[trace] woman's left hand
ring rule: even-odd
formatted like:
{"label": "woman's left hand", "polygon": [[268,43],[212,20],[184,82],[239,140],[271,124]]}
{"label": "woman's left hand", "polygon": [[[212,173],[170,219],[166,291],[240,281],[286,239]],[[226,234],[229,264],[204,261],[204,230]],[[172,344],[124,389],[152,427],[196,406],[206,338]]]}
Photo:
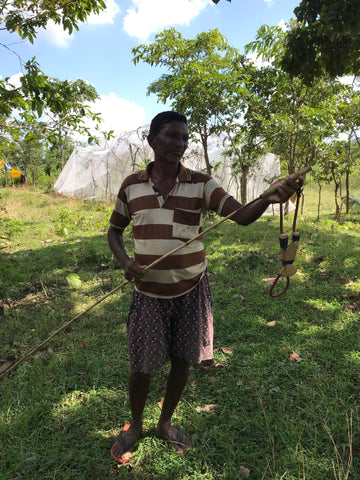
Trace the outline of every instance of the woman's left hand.
{"label": "woman's left hand", "polygon": [[290,199],[291,196],[301,188],[304,182],[304,177],[300,176],[295,179],[291,176],[288,176],[281,179],[277,180],[270,185],[270,189],[276,187],[276,191],[265,198],[270,203],[283,203]]}

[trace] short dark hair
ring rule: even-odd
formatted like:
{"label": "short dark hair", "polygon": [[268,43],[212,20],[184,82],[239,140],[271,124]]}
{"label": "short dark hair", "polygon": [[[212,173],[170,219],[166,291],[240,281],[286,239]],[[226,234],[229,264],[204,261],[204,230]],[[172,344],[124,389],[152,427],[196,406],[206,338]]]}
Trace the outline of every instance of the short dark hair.
{"label": "short dark hair", "polygon": [[165,111],[156,115],[151,121],[149,135],[155,136],[159,133],[164,124],[174,121],[179,121],[185,123],[187,126],[187,118],[183,115],[177,112],[173,111]]}

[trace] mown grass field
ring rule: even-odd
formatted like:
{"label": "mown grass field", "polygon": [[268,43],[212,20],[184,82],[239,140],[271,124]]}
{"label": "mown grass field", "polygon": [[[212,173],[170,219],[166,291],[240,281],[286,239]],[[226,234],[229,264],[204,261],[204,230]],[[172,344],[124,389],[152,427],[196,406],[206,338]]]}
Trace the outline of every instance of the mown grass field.
{"label": "mown grass field", "polygon": [[[108,479],[219,480],[249,479],[262,480],[339,480],[360,478],[360,274],[360,213],[342,214],[339,223],[333,221],[334,206],[331,191],[324,191],[320,220],[317,220],[317,190],[308,185],[304,212],[298,218],[298,228],[302,236],[296,260],[297,273],[285,295],[273,300],[269,295],[269,279],[275,277],[281,265],[278,217],[264,217],[249,227],[241,228],[229,221],[207,235],[206,242],[215,313],[215,364],[193,370],[184,396],[176,412],[175,421],[191,438],[192,448],[186,457],[172,452],[154,432],[164,391],[166,368],[154,376],[145,412],[144,433],[132,458],[132,466],[118,468],[109,453],[115,436],[129,418],[127,391],[128,365],[125,324],[131,293],[129,285],[94,308],[0,382],[0,478],[6,480],[104,480]],[[0,190],[0,364],[2,368],[23,356],[71,318],[91,305],[121,282],[122,274],[114,262],[107,244],[106,231],[112,206],[79,201],[39,191],[8,188]],[[73,272],[82,280],[79,288],[73,288],[65,279]],[[291,214],[285,222],[285,229],[290,232]],[[296,362],[289,360],[293,351],[299,355]],[[125,238],[130,250],[131,236]],[[360,197],[360,189],[351,193]]]}

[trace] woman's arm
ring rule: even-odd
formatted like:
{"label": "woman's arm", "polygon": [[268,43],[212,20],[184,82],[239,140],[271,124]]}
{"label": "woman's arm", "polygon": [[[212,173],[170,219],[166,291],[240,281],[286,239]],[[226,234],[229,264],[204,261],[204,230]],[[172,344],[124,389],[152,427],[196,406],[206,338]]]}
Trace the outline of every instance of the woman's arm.
{"label": "woman's arm", "polygon": [[125,271],[125,278],[130,281],[134,281],[138,280],[144,276],[143,268],[144,270],[145,266],[140,265],[133,259],[129,257],[126,251],[123,240],[123,229],[114,228],[113,226],[110,226],[108,233],[108,243],[111,250],[118,261],[120,265]]}

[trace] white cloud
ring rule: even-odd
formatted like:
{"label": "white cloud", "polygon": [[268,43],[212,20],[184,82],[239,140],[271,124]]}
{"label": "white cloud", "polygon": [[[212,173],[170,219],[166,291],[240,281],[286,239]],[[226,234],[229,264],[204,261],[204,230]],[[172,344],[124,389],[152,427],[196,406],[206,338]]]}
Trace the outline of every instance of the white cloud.
{"label": "white cloud", "polygon": [[133,6],[127,10],[124,20],[124,30],[131,36],[139,38],[141,40],[147,40],[151,34],[160,31],[167,26],[182,25],[188,25],[210,2],[210,0],[178,0],[175,2],[168,0],[132,0]]}
{"label": "white cloud", "polygon": [[145,124],[146,113],[144,109],[135,103],[118,97],[113,91],[109,96],[104,95],[100,95],[100,98],[90,105],[92,111],[100,114],[100,116],[104,119],[100,126],[101,130],[106,131],[114,130],[114,135],[116,136],[125,131],[131,131]]}
{"label": "white cloud", "polygon": [[71,37],[68,32],[64,30],[62,26],[54,23],[53,21],[49,21],[45,29],[40,30],[36,38],[40,41],[44,41],[62,48],[67,48],[70,44]]}
{"label": "white cloud", "polygon": [[[113,130],[115,136],[119,136],[122,132],[134,130],[141,126],[145,126],[146,117],[146,113],[145,109],[133,102],[119,97],[113,92],[108,95],[102,95],[93,103],[88,103],[89,106],[94,113],[99,113],[103,120],[100,126],[101,131],[108,131]],[[20,78],[24,75],[21,73],[17,73],[9,78],[8,83],[18,89],[21,85]],[[99,132],[95,132],[95,124],[91,124],[91,120],[86,119],[85,123],[88,128],[93,128],[93,134],[99,137]],[[75,138],[81,141],[85,141],[84,137],[77,134],[75,134]],[[0,80],[2,77],[0,74]]]}
{"label": "white cloud", "polygon": [[281,20],[280,21],[277,26],[281,28],[284,32],[288,30],[288,24],[283,19]]}
{"label": "white cloud", "polygon": [[[46,42],[57,46],[61,48],[65,48],[69,47],[72,37],[68,32],[63,29],[62,25],[55,24],[53,21],[49,21],[45,29],[40,30],[37,36],[38,40],[42,40]],[[114,17],[121,11],[115,0],[107,0],[107,8],[98,15],[92,14],[88,16],[87,23],[90,24],[106,24],[113,23]],[[79,28],[81,28],[82,24],[79,24]]]}
{"label": "white cloud", "polygon": [[271,65],[271,62],[266,60],[265,61],[263,57],[260,53],[260,55],[256,54],[258,53],[252,52],[247,55],[247,59],[251,62],[258,68],[267,67]]}
{"label": "white cloud", "polygon": [[20,79],[23,75],[23,74],[19,72],[19,73],[12,75],[9,79],[7,83],[17,89],[21,87],[21,83]]}
{"label": "white cloud", "polygon": [[116,16],[119,12],[120,14],[120,8],[115,1],[116,0],[107,0],[106,4],[106,8],[103,12],[102,10],[99,15],[94,14],[94,13],[89,16],[87,20],[87,23],[92,24],[109,24],[113,23],[115,15]]}

